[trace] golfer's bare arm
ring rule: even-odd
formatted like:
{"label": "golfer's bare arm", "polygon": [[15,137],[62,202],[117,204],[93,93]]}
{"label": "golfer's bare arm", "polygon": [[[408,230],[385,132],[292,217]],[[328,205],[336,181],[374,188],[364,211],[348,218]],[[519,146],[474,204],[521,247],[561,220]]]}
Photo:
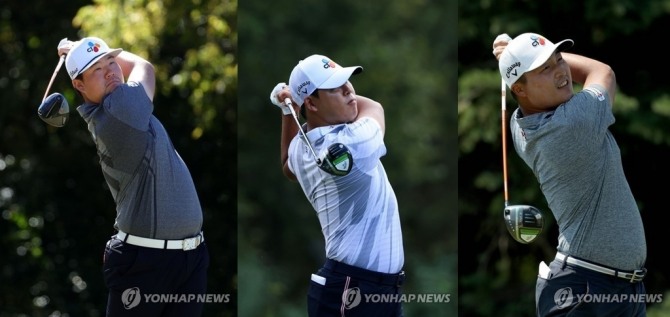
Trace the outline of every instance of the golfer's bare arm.
{"label": "golfer's bare arm", "polygon": [[366,97],[358,95],[357,97],[358,115],[356,119],[357,120],[364,117],[369,117],[373,119],[378,122],[381,128],[382,134],[386,133],[385,132],[385,120],[384,109],[380,103]]}
{"label": "golfer's bare arm", "polygon": [[127,82],[137,82],[141,83],[147,94],[152,101],[155,93],[155,71],[153,65],[142,57],[126,51],[122,51],[119,55],[116,56],[116,61],[122,69],[123,75]]}
{"label": "golfer's bare arm", "polygon": [[570,67],[572,75],[573,82],[581,84],[586,87],[592,84],[598,84],[602,86],[607,90],[610,100],[610,104],[613,105],[616,91],[616,81],[615,74],[611,67],[608,65],[599,61],[580,55],[562,52],[561,54]]}

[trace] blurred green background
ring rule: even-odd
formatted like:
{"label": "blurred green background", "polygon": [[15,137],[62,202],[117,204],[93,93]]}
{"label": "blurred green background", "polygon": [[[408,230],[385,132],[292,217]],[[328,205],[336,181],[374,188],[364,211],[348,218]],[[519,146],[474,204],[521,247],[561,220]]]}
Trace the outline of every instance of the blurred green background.
{"label": "blurred green background", "polygon": [[[357,1],[245,1],[237,8],[237,1],[110,1],[31,1],[10,0],[0,6],[0,94],[4,103],[0,116],[0,316],[102,316],[106,294],[100,270],[103,244],[113,233],[114,206],[99,169],[97,153],[84,124],[73,109],[79,101],[62,69],[51,89],[67,96],[73,112],[68,126],[58,129],[45,125],[35,114],[57,61],[56,48],[59,39],[95,35],[150,59],[159,70],[155,114],[165,125],[192,172],[205,211],[205,228],[212,257],[208,291],[234,294],[231,304],[206,306],[206,316],[305,316],[308,276],[324,262],[323,238],[315,215],[299,187],[282,176],[279,159],[280,112],[267,98],[275,83],[287,80],[292,67],[302,58],[314,53],[327,55],[342,65],[363,65],[366,71],[352,80],[358,93],[382,102],[386,110],[388,155],[382,159],[399,200],[406,255],[407,293],[450,293],[451,304],[406,303],[405,316],[534,316],[534,282],[539,261],[553,258],[558,231],[549,214],[547,230],[537,242],[527,246],[511,241],[500,219],[503,205],[501,154],[499,76],[490,46],[497,33],[539,32],[552,40],[571,38],[576,42],[571,51],[604,61],[615,69],[619,86],[614,112],[618,122],[611,128],[621,147],[625,170],[646,226],[649,276],[645,281],[648,293],[669,295],[669,269],[663,265],[665,188],[661,180],[668,178],[670,97],[663,42],[670,23],[670,1],[495,1],[387,1],[382,4]],[[549,211],[533,176],[513,151],[508,151],[510,201],[530,204]],[[649,317],[670,316],[668,303],[649,304]],[[508,114],[517,106],[508,99]]]}
{"label": "blurred green background", "polygon": [[239,308],[240,316],[306,316],[308,277],[324,263],[324,242],[317,217],[297,183],[289,182],[281,173],[280,148],[281,111],[268,100],[270,92],[277,82],[288,82],[290,72],[299,60],[312,54],[324,54],[343,66],[362,65],[366,70],[351,80],[357,93],[379,101],[385,107],[387,156],[381,158],[398,198],[405,251],[405,270],[408,277],[403,292],[418,294],[451,294],[451,303],[409,303],[404,306],[405,316],[457,316],[457,244],[456,87],[456,32],[457,10],[455,1],[398,0],[379,2],[349,0],[335,1],[274,1],[246,0],[238,8],[240,84],[238,130]]}
{"label": "blurred green background", "polygon": [[204,229],[211,257],[207,293],[233,295],[229,304],[206,304],[204,316],[235,316],[237,308],[236,281],[237,259],[236,165],[237,134],[237,0],[215,0],[161,1],[157,0],[31,1],[4,0],[0,6],[0,98],[3,104],[0,108],[0,267],[0,316],[104,316],[107,295],[102,278],[102,255],[106,241],[114,234],[115,206],[99,167],[96,150],[85,124],[75,109],[81,101],[72,88],[64,66],[59,72],[50,91],[65,94],[70,104],[70,120],[64,128],[54,128],[41,121],[36,113],[58,60],[57,45],[62,38],[76,40],[85,36],[100,36],[112,47],[120,47],[147,58],[158,71],[154,113],[165,126],[176,148],[189,167],[197,187],[204,214]]}
{"label": "blurred green background", "polygon": [[[613,110],[617,121],[611,128],[621,150],[625,173],[640,208],[648,244],[648,276],[644,282],[648,293],[670,298],[670,269],[664,262],[667,238],[664,234],[667,186],[663,183],[670,175],[668,164],[670,156],[670,101],[667,56],[662,44],[670,27],[670,1],[606,1],[596,0],[574,1],[533,1],[489,0],[471,1],[460,0],[459,4],[458,35],[459,50],[458,54],[459,218],[459,316],[535,316],[534,296],[538,262],[554,259],[557,242],[557,227],[540,192],[536,179],[514,151],[508,129],[508,156],[509,196],[511,204],[529,204],[544,210],[548,222],[545,232],[533,244],[523,245],[512,240],[501,221],[504,205],[502,167],[500,79],[496,61],[491,52],[493,41],[498,34],[506,33],[513,37],[525,32],[537,32],[555,42],[569,37],[576,42],[569,52],[588,56],[609,64],[616,71],[618,90]],[[670,303],[666,302],[648,304],[648,317],[670,316]],[[508,94],[506,121],[517,105]]]}

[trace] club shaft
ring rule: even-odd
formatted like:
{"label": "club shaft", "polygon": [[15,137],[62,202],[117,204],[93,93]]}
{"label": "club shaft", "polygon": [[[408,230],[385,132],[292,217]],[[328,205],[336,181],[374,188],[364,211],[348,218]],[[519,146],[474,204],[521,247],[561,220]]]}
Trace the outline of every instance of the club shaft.
{"label": "club shaft", "polygon": [[316,154],[316,153],[310,143],[304,131],[303,130],[296,113],[294,109],[293,108],[291,100],[289,98],[285,98],[284,102],[289,108],[291,112],[291,114],[298,127],[299,132],[302,136],[303,140],[309,149],[313,156],[317,164],[317,165],[321,164],[321,161]]}
{"label": "club shaft", "polygon": [[65,54],[64,54],[60,56],[59,61],[55,69],[49,82],[44,95],[43,100],[44,101],[48,95],[48,94],[53,83],[65,59]]}
{"label": "club shaft", "polygon": [[502,145],[502,150],[503,172],[503,177],[504,195],[505,207],[507,207],[509,202],[508,191],[508,186],[507,163],[507,156],[506,125],[506,85],[504,80],[501,80],[501,123]]}

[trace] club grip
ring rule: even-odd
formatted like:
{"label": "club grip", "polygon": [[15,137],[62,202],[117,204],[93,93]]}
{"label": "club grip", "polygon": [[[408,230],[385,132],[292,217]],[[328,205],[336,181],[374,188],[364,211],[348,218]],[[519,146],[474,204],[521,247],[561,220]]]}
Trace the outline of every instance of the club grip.
{"label": "club grip", "polygon": [[[293,105],[290,98],[285,98],[284,101],[285,105],[289,108],[293,117],[297,119],[297,115],[293,107]],[[299,122],[298,125],[300,126]]]}

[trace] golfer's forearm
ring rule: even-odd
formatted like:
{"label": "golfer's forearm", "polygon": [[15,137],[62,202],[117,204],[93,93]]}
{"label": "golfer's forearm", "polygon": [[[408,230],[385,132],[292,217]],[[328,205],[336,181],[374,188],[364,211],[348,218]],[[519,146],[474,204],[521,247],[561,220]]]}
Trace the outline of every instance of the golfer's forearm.
{"label": "golfer's forearm", "polygon": [[131,53],[127,51],[123,51],[118,55],[116,57],[116,61],[121,68],[123,72],[124,78],[128,78],[134,70],[141,70],[145,72],[149,72],[154,73],[154,69],[152,64],[145,59],[135,54]]}
{"label": "golfer's forearm", "polygon": [[563,57],[570,67],[573,82],[581,84],[585,87],[594,84],[598,84],[604,87],[608,92],[612,103],[613,103],[616,90],[616,78],[614,72],[610,66],[600,61],[579,55],[567,53],[562,53]]}
{"label": "golfer's forearm", "polygon": [[602,81],[610,82],[614,80],[614,74],[610,66],[597,60],[579,55],[567,53],[562,53],[562,55],[570,67],[573,81],[580,84],[585,84],[587,80],[598,79]]}
{"label": "golfer's forearm", "polygon": [[140,82],[143,86],[149,97],[153,100],[155,89],[155,71],[153,65],[145,59],[132,53],[123,50],[116,58],[116,61],[122,69],[123,74],[127,81]]}
{"label": "golfer's forearm", "polygon": [[358,114],[357,119],[364,117],[370,117],[376,120],[380,125],[383,133],[385,130],[385,119],[384,110],[381,104],[369,98],[359,95],[357,96]]}

